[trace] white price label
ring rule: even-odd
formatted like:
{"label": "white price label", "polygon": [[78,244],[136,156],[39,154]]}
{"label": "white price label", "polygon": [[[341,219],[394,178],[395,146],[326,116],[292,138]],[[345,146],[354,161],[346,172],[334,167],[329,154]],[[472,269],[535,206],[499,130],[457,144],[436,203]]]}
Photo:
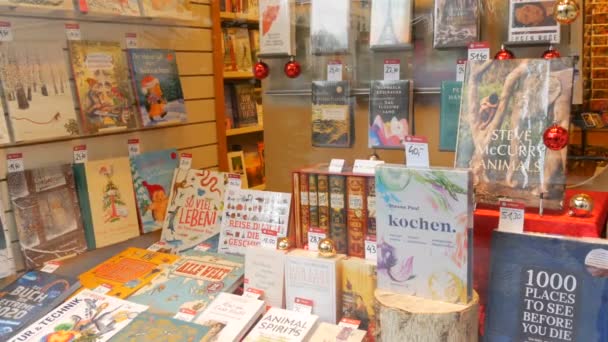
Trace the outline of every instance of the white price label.
{"label": "white price label", "polygon": [[102,284],[93,289],[93,292],[101,294],[107,294],[112,288],[112,286],[107,284]]}
{"label": "white price label", "polygon": [[68,41],[77,41],[81,40],[81,34],[80,27],[78,23],[66,23],[65,26],[66,37]]}
{"label": "white price label", "polygon": [[332,159],[329,166],[329,172],[336,173],[341,173],[343,169],[345,162],[345,160],[343,159]]}
{"label": "white price label", "polygon": [[204,243],[201,243],[196,246],[195,246],[194,250],[197,251],[205,252],[210,250],[212,247],[212,245],[208,243],[202,242]]}
{"label": "white price label", "polygon": [[317,252],[318,250],[318,245],[320,241],[326,238],[326,234],[324,230],[323,229],[315,228],[310,228],[308,234],[308,250],[313,252]]}
{"label": "white price label", "polygon": [[368,260],[375,262],[377,261],[377,247],[376,236],[367,236],[365,239],[365,259]]}
{"label": "white price label", "polygon": [[179,167],[184,170],[188,170],[191,169],[192,165],[192,154],[190,153],[181,153],[180,156]]}
{"label": "white price label", "polygon": [[73,148],[73,156],[74,164],[78,164],[87,162],[88,160],[88,153],[86,145],[78,145]]}
{"label": "white price label", "polygon": [[135,33],[127,33],[125,34],[125,38],[126,48],[129,49],[134,49],[138,47],[137,34]]}
{"label": "white price label", "polygon": [[184,308],[180,308],[179,310],[174,317],[176,319],[188,322],[192,322],[196,314],[196,311],[190,309]]}
{"label": "white price label", "polygon": [[517,233],[521,233],[524,231],[524,227],[525,205],[522,203],[507,201],[500,201],[500,212],[498,229],[502,231],[512,232]]}
{"label": "white price label", "polygon": [[264,294],[264,291],[259,289],[253,288],[247,288],[244,292],[242,296],[245,297],[256,299],[260,299]]}
{"label": "white price label", "polygon": [[343,66],[341,62],[339,61],[333,61],[328,63],[327,68],[327,80],[330,81],[342,81],[343,77]]}
{"label": "white price label", "polygon": [[136,156],[140,154],[140,144],[139,139],[129,139],[128,142],[128,149],[129,157],[131,157]]}
{"label": "white price label", "polygon": [[384,80],[387,81],[396,81],[400,79],[400,60],[398,59],[386,59],[384,62]]}
{"label": "white price label", "polygon": [[12,173],[25,171],[24,170],[24,166],[23,157],[22,153],[15,153],[13,154],[8,154],[7,157],[7,169],[8,173]]}
{"label": "white price label", "polygon": [[458,59],[456,65],[456,81],[463,82],[464,80],[466,68],[466,64],[467,60],[465,59]]}
{"label": "white price label", "polygon": [[406,165],[409,167],[420,167],[429,168],[429,160],[428,141],[426,137],[407,136],[405,139],[405,145]]}
{"label": "white price label", "polygon": [[260,241],[260,245],[262,248],[275,249],[277,248],[278,239],[278,235],[277,231],[272,230],[268,229],[262,229],[260,234],[259,237]]}
{"label": "white price label", "polygon": [[50,261],[46,263],[45,264],[41,269],[42,272],[48,273],[52,273],[57,270],[60,266],[61,265],[59,262],[55,261]]}
{"label": "white price label", "polygon": [[0,42],[9,42],[13,40],[13,37],[11,23],[6,21],[0,21]]}
{"label": "white price label", "polygon": [[483,62],[487,61],[490,57],[490,52],[489,43],[485,42],[474,42],[469,44],[468,49],[468,61],[479,61]]}
{"label": "white price label", "polygon": [[360,159],[356,160],[355,161],[353,169],[353,173],[359,174],[370,175],[374,175],[375,173],[375,167],[378,165],[384,164],[384,161],[376,160],[358,160]]}
{"label": "white price label", "polygon": [[147,249],[148,250],[155,252],[157,252],[162,249],[166,248],[169,245],[165,242],[163,241],[159,241],[149,246]]}
{"label": "white price label", "polygon": [[311,314],[312,312],[313,304],[313,300],[297,297],[294,300],[293,311],[306,314]]}
{"label": "white price label", "polygon": [[237,174],[228,174],[228,189],[241,189],[242,185],[242,180],[241,175]]}
{"label": "white price label", "polygon": [[342,318],[338,324],[338,326],[347,328],[358,329],[361,323],[361,321],[360,320],[348,318],[344,317],[345,318]]}

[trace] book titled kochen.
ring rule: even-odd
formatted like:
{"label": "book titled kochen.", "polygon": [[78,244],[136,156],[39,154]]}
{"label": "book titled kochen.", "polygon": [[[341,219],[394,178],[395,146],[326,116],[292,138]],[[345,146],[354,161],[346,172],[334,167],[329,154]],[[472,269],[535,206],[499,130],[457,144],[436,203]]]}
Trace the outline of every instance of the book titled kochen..
{"label": "book titled kochen.", "polygon": [[277,308],[271,308],[266,313],[251,331],[243,341],[246,342],[299,342],[306,341],[317,324],[318,316],[309,314],[285,310]]}
{"label": "book titled kochen.", "polygon": [[377,269],[378,288],[404,294],[417,296],[452,303],[467,303],[472,296],[472,268],[470,263],[472,246],[472,217],[473,207],[471,177],[469,170],[459,169],[420,169],[387,164],[377,167],[376,176],[377,202],[377,240],[378,254]]}

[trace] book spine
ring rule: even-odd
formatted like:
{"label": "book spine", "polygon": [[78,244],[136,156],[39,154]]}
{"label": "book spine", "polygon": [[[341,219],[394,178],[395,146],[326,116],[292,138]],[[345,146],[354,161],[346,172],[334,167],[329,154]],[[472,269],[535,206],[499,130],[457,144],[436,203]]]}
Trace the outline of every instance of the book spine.
{"label": "book spine", "polygon": [[329,184],[328,176],[319,174],[317,177],[318,199],[319,223],[319,228],[323,229],[328,237],[329,229]]}
{"label": "book spine", "polygon": [[297,171],[292,174],[292,201],[291,205],[292,211],[292,215],[290,215],[290,220],[292,225],[296,229],[290,229],[288,235],[292,240],[295,236],[296,247],[301,248],[302,246],[301,219],[300,184],[299,179],[300,175]]}
{"label": "book spine", "polygon": [[364,239],[367,230],[366,199],[365,197],[366,183],[365,177],[357,176],[349,176],[347,179],[347,204],[348,208],[347,213],[347,230],[348,252],[348,256],[365,257]]}
{"label": "book spine", "polygon": [[90,200],[88,194],[88,190],[85,164],[75,164],[73,167],[74,178],[80,205],[81,215],[83,222],[85,237],[87,244],[88,250],[96,250],[96,244],[91,210],[90,205]]}
{"label": "book spine", "polygon": [[309,185],[309,200],[310,224],[310,228],[319,228],[319,214],[318,199],[317,174],[309,174],[309,179],[308,183]]}
{"label": "book spine", "polygon": [[308,237],[308,231],[310,227],[309,196],[308,174],[301,173],[299,178],[300,186],[300,209],[301,231],[302,243],[307,245]]}
{"label": "book spine", "polygon": [[345,254],[348,250],[347,245],[346,222],[345,188],[345,177],[341,175],[330,175],[329,178],[330,206],[330,237],[334,242],[338,253]]}
{"label": "book spine", "polygon": [[376,236],[376,196],[375,181],[375,177],[367,177],[367,235],[372,236]]}

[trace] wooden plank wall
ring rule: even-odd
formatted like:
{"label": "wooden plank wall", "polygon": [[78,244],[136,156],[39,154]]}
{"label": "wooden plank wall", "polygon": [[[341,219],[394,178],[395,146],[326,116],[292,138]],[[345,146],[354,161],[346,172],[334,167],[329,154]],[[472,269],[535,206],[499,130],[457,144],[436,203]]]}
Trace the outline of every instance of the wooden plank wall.
{"label": "wooden plank wall", "polygon": [[193,153],[193,168],[215,168],[219,167],[214,80],[212,13],[212,6],[209,0],[199,0],[191,2],[195,17],[195,21],[178,21],[143,19],[128,20],[124,18],[110,19],[98,19],[68,13],[51,15],[24,13],[8,10],[0,11],[0,21],[10,21],[17,41],[20,30],[27,30],[28,36],[33,33],[38,34],[41,40],[57,40],[59,44],[63,44],[66,52],[66,62],[68,64],[64,25],[67,22],[79,22],[83,40],[96,40],[119,41],[125,49],[125,33],[137,33],[138,48],[163,48],[176,50],[178,66],[188,113],[188,123],[147,129],[141,129],[88,136],[51,140],[33,143],[15,144],[0,146],[0,197],[3,202],[9,235],[18,270],[24,269],[13,212],[9,198],[6,177],[6,154],[19,152],[23,153],[25,168],[31,168],[60,163],[71,163],[73,158],[73,146],[87,144],[89,161],[127,155],[127,139],[139,138],[142,152],[175,147],[182,152]]}

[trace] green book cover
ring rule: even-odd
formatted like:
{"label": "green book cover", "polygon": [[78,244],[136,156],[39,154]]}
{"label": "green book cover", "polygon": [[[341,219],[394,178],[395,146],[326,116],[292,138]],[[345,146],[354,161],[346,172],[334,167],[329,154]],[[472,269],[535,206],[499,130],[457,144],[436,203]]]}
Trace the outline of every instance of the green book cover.
{"label": "green book cover", "polygon": [[458,81],[443,81],[441,87],[441,99],[440,122],[440,151],[455,151],[456,146],[460,108],[461,96],[462,82]]}
{"label": "green book cover", "polygon": [[84,164],[73,164],[73,170],[77,193],[80,205],[81,215],[84,227],[86,243],[89,250],[94,250],[96,247],[93,228],[92,217],[90,206],[90,202],[88,193],[86,173]]}

